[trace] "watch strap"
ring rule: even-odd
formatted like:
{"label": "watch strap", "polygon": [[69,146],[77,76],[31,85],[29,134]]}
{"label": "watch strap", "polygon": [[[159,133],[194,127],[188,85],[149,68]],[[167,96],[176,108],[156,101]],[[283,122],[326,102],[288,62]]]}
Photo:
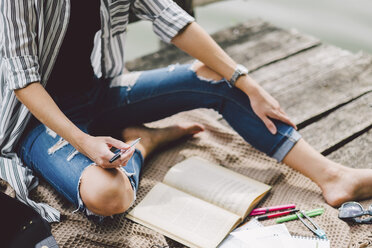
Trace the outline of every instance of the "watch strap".
{"label": "watch strap", "polygon": [[245,75],[247,75],[249,73],[248,69],[244,66],[240,64],[239,63],[236,67],[234,72],[232,76],[228,82],[232,88],[233,87],[234,87],[236,82],[240,76]]}

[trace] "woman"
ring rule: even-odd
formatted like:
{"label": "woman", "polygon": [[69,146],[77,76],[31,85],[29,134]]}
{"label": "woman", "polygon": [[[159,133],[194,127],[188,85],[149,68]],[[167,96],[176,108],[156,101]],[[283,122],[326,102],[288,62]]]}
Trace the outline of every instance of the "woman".
{"label": "woman", "polygon": [[[157,147],[176,139],[202,131],[203,127],[197,124],[185,124],[159,129],[144,128],[139,124],[160,119],[178,112],[203,107],[212,108],[220,112],[233,128],[248,142],[260,150],[304,174],[318,184],[327,203],[335,207],[345,201],[372,197],[372,170],[358,170],[344,167],[327,159],[309,146],[298,134],[294,125],[276,101],[251,78],[245,68],[235,63],[191,17],[170,0],[94,0],[88,5],[79,1],[59,0],[47,1],[34,0],[24,1],[2,0],[0,4],[2,37],[1,54],[1,93],[2,97],[0,131],[1,156],[0,165],[8,172],[0,174],[19,192],[20,198],[37,208],[49,220],[58,220],[58,215],[45,205],[37,205],[27,198],[27,188],[33,186],[28,179],[29,171],[23,167],[21,160],[27,167],[40,174],[64,196],[86,214],[102,217],[125,212],[134,201],[143,160]],[[155,33],[164,41],[172,43],[198,60],[194,65],[184,65],[149,71],[124,74],[123,48],[129,8],[140,18],[152,21]],[[114,154],[110,149],[114,147],[128,151],[116,161],[109,163]],[[143,138],[136,149],[128,148],[127,144],[139,137]],[[21,176],[21,180],[15,180],[10,174]],[[30,111],[34,117],[29,122]]]}

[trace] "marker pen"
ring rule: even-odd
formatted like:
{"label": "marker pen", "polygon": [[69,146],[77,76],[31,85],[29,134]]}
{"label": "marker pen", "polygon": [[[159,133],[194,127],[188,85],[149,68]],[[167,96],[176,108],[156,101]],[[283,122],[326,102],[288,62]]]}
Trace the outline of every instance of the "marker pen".
{"label": "marker pen", "polygon": [[270,214],[256,217],[256,219],[260,221],[269,219],[278,217],[291,214],[295,213],[299,211],[298,209],[296,209],[292,210],[286,211]]}
{"label": "marker pen", "polygon": [[282,205],[267,207],[253,209],[251,213],[250,212],[250,216],[260,215],[263,214],[274,211],[284,210],[288,209],[292,209],[296,208],[295,204],[288,204],[286,205]]}

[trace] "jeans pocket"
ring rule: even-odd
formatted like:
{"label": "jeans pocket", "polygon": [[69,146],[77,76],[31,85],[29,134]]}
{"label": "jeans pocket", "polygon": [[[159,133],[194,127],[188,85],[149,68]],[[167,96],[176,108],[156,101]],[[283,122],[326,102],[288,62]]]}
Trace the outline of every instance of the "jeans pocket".
{"label": "jeans pocket", "polygon": [[110,25],[111,35],[114,36],[122,33],[126,31],[127,23],[128,25],[129,13],[129,9],[131,1],[129,0],[112,0],[112,1],[109,5]]}

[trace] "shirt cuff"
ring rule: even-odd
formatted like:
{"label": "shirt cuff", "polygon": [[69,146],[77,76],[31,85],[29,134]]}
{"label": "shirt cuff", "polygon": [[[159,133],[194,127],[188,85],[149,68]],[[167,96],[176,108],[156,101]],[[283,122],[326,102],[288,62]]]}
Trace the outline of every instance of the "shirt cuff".
{"label": "shirt cuff", "polygon": [[30,55],[25,55],[27,56],[22,56],[9,58],[5,59],[6,76],[6,80],[8,84],[8,89],[13,90],[20,89],[25,87],[29,84],[35,82],[40,81],[38,57]]}
{"label": "shirt cuff", "polygon": [[153,28],[155,33],[165,42],[170,43],[173,38],[187,25],[196,20],[175,3],[172,3],[164,9],[153,21]]}

